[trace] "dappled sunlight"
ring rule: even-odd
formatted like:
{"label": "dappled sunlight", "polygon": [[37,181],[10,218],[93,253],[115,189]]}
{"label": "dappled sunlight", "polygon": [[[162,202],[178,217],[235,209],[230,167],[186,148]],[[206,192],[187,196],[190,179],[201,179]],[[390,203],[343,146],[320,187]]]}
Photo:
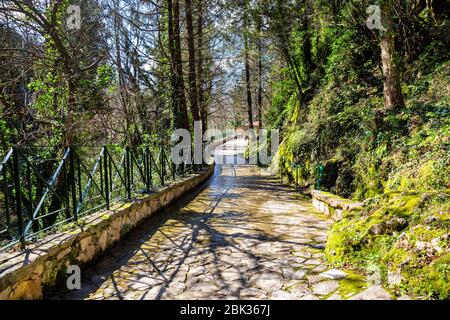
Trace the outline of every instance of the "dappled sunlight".
{"label": "dappled sunlight", "polygon": [[310,205],[308,199],[295,193],[292,189],[280,184],[278,180],[252,166],[225,166],[216,169],[215,176],[197,193],[170,206],[128,235],[84,274],[82,290],[75,292],[62,292],[54,298],[76,299],[261,299],[282,297],[299,299],[313,293],[315,284],[323,280],[317,275],[326,270],[322,249],[326,239],[326,232],[331,222],[316,212]]}

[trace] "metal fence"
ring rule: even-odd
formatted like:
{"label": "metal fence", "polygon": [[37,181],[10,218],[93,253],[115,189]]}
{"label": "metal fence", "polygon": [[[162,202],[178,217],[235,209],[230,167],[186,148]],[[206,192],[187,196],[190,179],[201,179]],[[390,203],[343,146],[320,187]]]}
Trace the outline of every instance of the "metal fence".
{"label": "metal fence", "polygon": [[0,252],[15,246],[23,250],[27,244],[55,230],[67,228],[70,223],[79,223],[84,216],[102,209],[110,209],[113,203],[151,192],[157,187],[164,186],[166,182],[199,170],[199,165],[174,165],[168,157],[169,153],[162,147],[152,148],[148,146],[135,149],[114,146],[102,147],[71,147],[57,153],[51,148],[11,148],[0,165]]}

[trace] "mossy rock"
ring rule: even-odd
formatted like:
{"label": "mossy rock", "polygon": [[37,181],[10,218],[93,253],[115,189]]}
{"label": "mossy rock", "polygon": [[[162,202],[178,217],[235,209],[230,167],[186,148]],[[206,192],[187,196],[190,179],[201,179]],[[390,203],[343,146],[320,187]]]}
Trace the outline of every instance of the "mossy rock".
{"label": "mossy rock", "polygon": [[360,211],[350,213],[346,212],[342,220],[334,224],[329,234],[325,252],[330,264],[338,266],[347,265],[366,271],[370,265],[376,265],[385,274],[389,271],[401,274],[402,278],[401,283],[390,286],[386,280],[386,276],[383,276],[384,284],[389,287],[397,294],[410,294],[431,298],[446,299],[450,298],[450,268],[449,264],[450,238],[449,232],[450,218],[450,198],[445,193],[437,192],[423,193],[415,191],[402,192],[394,192],[383,196]]}

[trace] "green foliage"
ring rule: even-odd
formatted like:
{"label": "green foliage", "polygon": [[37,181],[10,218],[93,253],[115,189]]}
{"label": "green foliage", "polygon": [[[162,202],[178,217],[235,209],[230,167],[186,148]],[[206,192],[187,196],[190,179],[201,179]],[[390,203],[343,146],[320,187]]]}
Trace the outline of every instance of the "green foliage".
{"label": "green foliage", "polygon": [[113,82],[115,77],[114,70],[109,66],[105,64],[100,66],[97,69],[97,80],[96,78],[97,86],[100,88],[109,86]]}
{"label": "green foliage", "polygon": [[[346,1],[340,8],[327,1],[316,5],[313,18],[309,21],[309,31],[295,27],[290,42],[302,88],[305,92],[306,105],[299,106],[294,86],[284,69],[281,79],[272,84],[272,104],[268,119],[271,125],[283,129],[283,140],[271,168],[280,171],[291,180],[298,179],[303,187],[317,188],[318,166],[324,168],[319,184],[324,190],[369,203],[363,211],[344,212],[344,220],[336,223],[330,233],[326,250],[328,259],[335,265],[349,265],[366,271],[381,270],[383,280],[386,284],[390,273],[401,273],[403,281],[399,284],[389,284],[390,289],[397,294],[406,293],[434,298],[450,299],[448,263],[450,195],[450,67],[446,45],[446,20],[440,25],[431,26],[430,11],[410,18],[409,25],[404,25],[406,31],[413,27],[421,36],[414,38],[407,32],[398,30],[398,47],[401,54],[402,88],[406,106],[392,113],[384,110],[382,74],[378,39],[354,19],[370,4],[366,1]],[[317,67],[308,74],[304,62],[304,42],[307,31],[311,37],[311,55]],[[299,164],[299,170],[293,170],[292,164]]]}
{"label": "green foliage", "polygon": [[450,192],[444,193],[432,192],[400,193],[396,192],[373,199],[361,212],[344,214],[344,219],[334,224],[329,236],[326,248],[326,256],[333,265],[349,265],[368,272],[372,265],[388,273],[396,273],[401,274],[401,283],[389,283],[387,278],[383,278],[386,285],[394,292],[398,294],[410,294],[432,298],[446,299],[450,298],[449,281],[449,261],[450,239],[449,235],[450,221]]}
{"label": "green foliage", "polygon": [[[284,141],[285,145],[279,151],[281,159],[297,158],[302,160],[300,179],[304,185],[313,185],[315,174],[314,161],[323,163],[326,172],[339,172],[334,184],[330,181],[321,185],[327,189],[342,195],[362,199],[372,198],[363,212],[344,213],[344,219],[334,224],[330,232],[326,249],[327,257],[332,264],[352,266],[366,272],[373,268],[383,271],[383,282],[396,294],[406,293],[431,298],[446,299],[450,298],[448,263],[439,263],[442,256],[450,250],[449,238],[450,212],[449,180],[450,174],[450,134],[448,111],[448,64],[444,64],[408,86],[412,92],[407,100],[407,106],[397,117],[405,119],[409,129],[407,134],[401,131],[379,132],[375,131],[373,110],[382,103],[379,97],[362,98],[353,105],[347,103],[346,91],[319,93],[309,106],[315,114],[308,117],[309,121],[300,129],[291,129]],[[387,282],[388,273],[401,273],[402,283],[393,285]],[[330,100],[342,103],[342,108],[327,108]],[[324,122],[331,124],[329,133]],[[318,140],[327,147],[321,149]]]}

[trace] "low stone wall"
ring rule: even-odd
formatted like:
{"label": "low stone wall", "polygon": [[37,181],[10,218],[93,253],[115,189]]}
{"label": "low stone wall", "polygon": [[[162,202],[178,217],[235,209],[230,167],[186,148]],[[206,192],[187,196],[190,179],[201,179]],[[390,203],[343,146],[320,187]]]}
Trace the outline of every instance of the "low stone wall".
{"label": "low stone wall", "polygon": [[68,232],[62,232],[48,236],[26,250],[21,252],[2,254],[0,258],[0,300],[35,299],[42,299],[44,294],[50,292],[56,285],[68,278],[67,267],[71,265],[85,266],[122,238],[126,233],[164,207],[200,185],[212,175],[214,167],[211,166],[199,173],[166,185],[153,194],[144,196],[131,202],[117,205],[110,210],[95,213],[87,217],[82,227],[77,227]]}
{"label": "low stone wall", "polygon": [[334,221],[338,221],[342,219],[343,211],[349,211],[357,209],[362,207],[364,205],[361,203],[352,201],[348,199],[342,198],[329,192],[325,192],[316,190],[311,191],[312,198],[312,202],[314,207],[321,212],[331,217]]}

